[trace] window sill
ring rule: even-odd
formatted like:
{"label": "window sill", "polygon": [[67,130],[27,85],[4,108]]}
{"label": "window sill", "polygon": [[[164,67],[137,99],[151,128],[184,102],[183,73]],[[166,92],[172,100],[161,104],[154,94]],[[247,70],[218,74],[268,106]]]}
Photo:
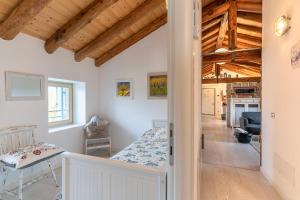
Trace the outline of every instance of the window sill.
{"label": "window sill", "polygon": [[55,133],[70,129],[76,128],[78,127],[82,127],[85,125],[83,124],[69,124],[71,125],[67,125],[56,127],[50,127],[48,131],[50,133]]}

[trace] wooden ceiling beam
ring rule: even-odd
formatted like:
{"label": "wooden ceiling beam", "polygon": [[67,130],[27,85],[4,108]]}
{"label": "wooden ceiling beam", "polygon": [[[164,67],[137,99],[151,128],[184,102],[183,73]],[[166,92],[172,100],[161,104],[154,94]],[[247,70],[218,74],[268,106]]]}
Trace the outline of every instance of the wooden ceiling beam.
{"label": "wooden ceiling beam", "polygon": [[238,11],[249,12],[256,13],[260,13],[261,15],[262,11],[262,3],[259,3],[253,2],[250,0],[248,2],[244,1],[237,1],[237,5]]}
{"label": "wooden ceiling beam", "polygon": [[262,28],[262,16],[261,14],[249,13],[242,12],[238,12],[237,23],[240,24],[245,25],[252,26],[260,28]]}
{"label": "wooden ceiling beam", "polygon": [[133,45],[148,35],[167,23],[167,14],[165,14],[160,17],[149,24],[147,25],[139,31],[129,38],[123,41],[114,47],[103,54],[95,60],[95,65],[98,66],[102,65],[103,64],[126,49]]}
{"label": "wooden ceiling beam", "polygon": [[247,73],[247,75],[252,75],[259,76],[261,75],[261,71],[260,69],[244,66],[239,65],[232,63],[226,63],[223,65],[220,66],[228,69],[230,69],[236,72]]}
{"label": "wooden ceiling beam", "polygon": [[216,34],[209,36],[211,37],[206,37],[203,41],[202,39],[202,44],[203,44],[210,40],[214,38],[215,39],[218,37],[219,33],[214,33]]}
{"label": "wooden ceiling beam", "polygon": [[52,0],[23,0],[9,15],[5,20],[5,21],[0,24],[0,37],[5,40],[11,40],[15,38],[23,29],[26,25],[38,15]]}
{"label": "wooden ceiling beam", "polygon": [[228,29],[228,12],[226,12],[223,17],[220,27],[219,35],[218,36],[217,40],[216,49],[217,49],[221,48],[225,37],[226,33]]}
{"label": "wooden ceiling beam", "polygon": [[237,40],[237,1],[235,0],[229,0],[230,5],[228,13],[229,13],[228,26],[228,46],[230,50],[234,50],[236,48]]}
{"label": "wooden ceiling beam", "polygon": [[209,21],[224,14],[226,13],[224,12],[227,12],[230,6],[229,2],[226,2],[221,5],[211,8],[204,8],[202,14],[202,23],[208,22]]}
{"label": "wooden ceiling beam", "polygon": [[248,82],[261,82],[261,77],[244,77],[240,78],[227,78],[211,79],[202,79],[202,84],[210,84],[225,83]]}
{"label": "wooden ceiling beam", "polygon": [[104,45],[111,40],[111,38],[117,35],[125,29],[131,26],[139,20],[148,12],[160,6],[161,5],[166,3],[165,0],[147,0],[137,8],[122,19],[116,23],[111,27],[102,33],[98,36],[92,41],[75,53],[75,60],[79,62],[80,61],[81,61],[94,51],[100,46]]}
{"label": "wooden ceiling beam", "polygon": [[212,43],[213,41],[215,44],[216,40],[217,42],[218,36],[217,36],[210,38],[210,39],[203,42],[202,45],[205,46],[206,46]]}
{"label": "wooden ceiling beam", "polygon": [[213,47],[214,47],[215,50],[216,42],[212,42],[212,43],[202,47],[202,51],[205,51]]}
{"label": "wooden ceiling beam", "polygon": [[242,34],[249,35],[255,37],[262,38],[262,29],[260,28],[244,25],[238,25],[237,30],[237,32]]}
{"label": "wooden ceiling beam", "polygon": [[216,49],[215,46],[211,46],[213,47],[207,48],[204,50],[202,50],[202,53],[206,54],[204,53],[210,53],[215,52]]}
{"label": "wooden ceiling beam", "polygon": [[[237,39],[238,43],[243,43],[248,44],[252,46],[261,47],[262,45],[262,39],[260,38],[247,35],[243,34],[237,34]],[[228,36],[225,36],[225,41],[228,40]]]}
{"label": "wooden ceiling beam", "polygon": [[203,64],[218,63],[224,62],[241,61],[262,60],[261,59],[261,49],[246,49],[242,50],[238,50],[225,52],[221,53],[217,53],[205,54],[203,56]]}
{"label": "wooden ceiling beam", "polygon": [[249,66],[253,68],[260,69],[261,68],[261,64],[250,62],[252,61],[233,61],[235,62],[231,62],[234,64],[246,66]]}
{"label": "wooden ceiling beam", "polygon": [[80,12],[74,17],[71,19],[64,25],[60,28],[48,39],[47,40],[45,44],[45,49],[48,53],[52,53],[58,48],[66,42],[82,29],[87,25],[93,21],[96,17],[106,9],[118,1],[119,0],[95,0],[86,8]]}
{"label": "wooden ceiling beam", "polygon": [[221,18],[217,18],[217,19],[207,22],[202,25],[202,32],[203,32],[214,26],[218,24],[219,25],[220,24],[222,19]]}
{"label": "wooden ceiling beam", "polygon": [[219,33],[219,27],[220,29],[219,25],[216,25],[214,26],[202,33],[202,41],[204,41],[213,36],[214,35]]}

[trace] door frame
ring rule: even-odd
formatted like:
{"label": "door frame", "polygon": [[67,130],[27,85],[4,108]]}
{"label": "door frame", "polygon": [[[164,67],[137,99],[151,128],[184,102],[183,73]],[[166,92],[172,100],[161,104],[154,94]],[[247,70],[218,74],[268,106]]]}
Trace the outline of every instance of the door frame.
{"label": "door frame", "polygon": [[[198,200],[200,197],[201,154],[200,148],[201,140],[200,134],[201,128],[201,47],[201,43],[199,39],[193,39],[194,29],[194,1],[190,0],[186,1],[180,0],[168,0],[168,22],[169,38],[168,61],[168,122],[174,124],[173,135],[174,133],[174,164],[168,168],[168,200],[181,200],[185,199],[192,200]],[[194,0],[199,1],[200,9],[202,3],[198,0]]]}

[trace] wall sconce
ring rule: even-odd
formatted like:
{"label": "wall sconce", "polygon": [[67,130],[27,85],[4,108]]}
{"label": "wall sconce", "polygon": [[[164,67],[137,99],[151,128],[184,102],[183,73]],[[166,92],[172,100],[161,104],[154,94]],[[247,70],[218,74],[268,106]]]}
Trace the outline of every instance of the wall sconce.
{"label": "wall sconce", "polygon": [[286,16],[282,16],[278,18],[275,23],[275,34],[280,37],[281,36],[282,36],[288,32],[291,28],[290,26],[290,22],[291,18]]}

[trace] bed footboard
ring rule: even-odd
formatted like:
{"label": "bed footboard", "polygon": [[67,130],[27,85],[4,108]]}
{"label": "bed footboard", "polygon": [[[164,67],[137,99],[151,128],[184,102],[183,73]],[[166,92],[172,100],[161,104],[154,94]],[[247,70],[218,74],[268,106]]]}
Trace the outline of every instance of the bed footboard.
{"label": "bed footboard", "polygon": [[141,165],[125,163],[125,162],[99,158],[79,154],[67,153],[63,153],[63,168],[62,175],[63,181],[62,192],[64,200],[166,200],[166,172],[160,169],[145,167]]}

